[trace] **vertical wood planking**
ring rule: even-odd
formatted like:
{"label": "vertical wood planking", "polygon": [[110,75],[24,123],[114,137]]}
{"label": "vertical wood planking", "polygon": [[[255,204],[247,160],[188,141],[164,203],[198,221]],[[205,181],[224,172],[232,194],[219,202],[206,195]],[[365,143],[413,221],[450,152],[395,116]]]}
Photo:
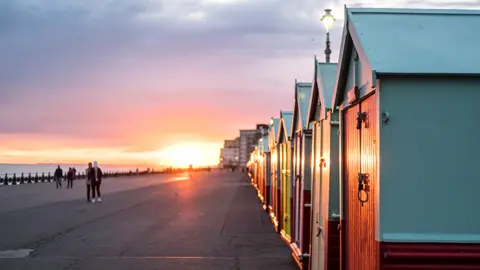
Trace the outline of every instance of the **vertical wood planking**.
{"label": "vertical wood planking", "polygon": [[361,134],[361,172],[369,175],[369,193],[368,191],[369,200],[361,207],[362,245],[361,256],[366,265],[366,270],[373,270],[378,269],[378,247],[375,238],[375,197],[374,197],[376,186],[377,170],[376,165],[377,158],[375,149],[376,145],[376,134],[378,122],[376,118],[376,105],[375,96],[374,94],[361,102],[361,111],[366,114],[366,122],[362,125]]}
{"label": "vertical wood planking", "polygon": [[360,172],[360,131],[356,129],[356,120],[360,105],[356,105],[344,111],[344,121],[343,125],[344,139],[344,158],[345,163],[344,170],[344,179],[345,223],[345,256],[346,270],[375,270],[366,268],[365,258],[360,257],[364,248],[362,245],[362,234],[363,230],[362,225],[360,203],[357,198],[358,186],[357,174]]}

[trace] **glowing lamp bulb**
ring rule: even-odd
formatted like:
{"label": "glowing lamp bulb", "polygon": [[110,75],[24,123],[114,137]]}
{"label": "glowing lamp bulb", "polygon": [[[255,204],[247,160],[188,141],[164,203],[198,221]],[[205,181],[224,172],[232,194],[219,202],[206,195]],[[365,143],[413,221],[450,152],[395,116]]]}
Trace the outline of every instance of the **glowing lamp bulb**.
{"label": "glowing lamp bulb", "polygon": [[322,17],[321,20],[325,27],[327,32],[329,32],[331,29],[334,23],[335,19],[333,15],[331,13],[332,10],[330,9],[325,9],[325,13]]}

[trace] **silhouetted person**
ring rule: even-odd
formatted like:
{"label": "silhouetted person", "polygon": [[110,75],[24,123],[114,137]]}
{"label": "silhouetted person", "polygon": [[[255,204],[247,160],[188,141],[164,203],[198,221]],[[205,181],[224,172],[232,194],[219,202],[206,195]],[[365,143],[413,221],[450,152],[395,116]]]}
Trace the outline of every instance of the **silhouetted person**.
{"label": "silhouetted person", "polygon": [[192,178],[193,169],[193,165],[189,165],[188,170],[189,179],[190,178]]}
{"label": "silhouetted person", "polygon": [[63,176],[63,171],[60,167],[60,165],[58,165],[58,166],[54,173],[54,178],[56,183],[56,187],[57,189],[62,187],[62,183],[61,183]]}
{"label": "silhouetted person", "polygon": [[70,167],[67,173],[67,188],[73,188],[73,178],[74,176],[72,167],[71,169]]}
{"label": "silhouetted person", "polygon": [[88,167],[86,170],[86,178],[87,196],[87,201],[90,202],[91,202],[91,193],[93,192],[92,183],[92,178],[94,177],[93,173],[92,169],[93,171],[92,163],[90,162],[88,163]]}
{"label": "silhouetted person", "polygon": [[[103,174],[101,170],[98,166],[98,164],[96,160],[94,163],[94,167],[89,169],[88,176],[91,180],[92,201],[94,204],[96,195],[98,196],[98,202],[102,201],[101,197],[101,193],[100,191]],[[88,165],[91,166],[91,163]]]}

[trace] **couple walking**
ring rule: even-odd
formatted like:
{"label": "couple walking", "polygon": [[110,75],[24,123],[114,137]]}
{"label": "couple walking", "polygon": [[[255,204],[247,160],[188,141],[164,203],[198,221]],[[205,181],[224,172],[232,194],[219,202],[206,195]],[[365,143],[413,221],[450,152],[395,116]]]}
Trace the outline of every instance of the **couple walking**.
{"label": "couple walking", "polygon": [[88,167],[86,170],[87,179],[86,177],[87,195],[87,201],[90,202],[95,203],[96,201],[95,199],[97,194],[98,200],[98,202],[102,202],[101,197],[100,188],[103,174],[101,169],[98,166],[97,160],[96,162],[95,160],[92,167],[92,162],[88,163]]}

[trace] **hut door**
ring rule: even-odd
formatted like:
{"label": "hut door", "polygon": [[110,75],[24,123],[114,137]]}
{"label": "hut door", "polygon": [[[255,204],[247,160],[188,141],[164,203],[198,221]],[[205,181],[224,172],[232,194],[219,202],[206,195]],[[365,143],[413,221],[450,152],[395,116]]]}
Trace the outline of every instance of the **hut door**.
{"label": "hut door", "polygon": [[[376,134],[375,104],[375,94],[357,104],[344,112],[344,119],[343,123],[344,135],[344,155],[345,159],[344,176],[344,189],[345,227],[343,231],[345,237],[343,250],[345,257],[344,261],[346,270],[376,270],[378,255],[375,240],[374,202],[373,198],[374,190],[376,167],[376,154],[374,146]],[[359,182],[363,183],[363,190],[359,191]]]}
{"label": "hut door", "polygon": [[[368,190],[362,194],[361,199],[368,199],[361,207],[362,219],[364,231],[363,232],[362,240],[364,247],[362,257],[367,256],[366,265],[366,269],[373,270],[378,269],[379,265],[378,263],[379,257],[378,246],[375,240],[375,205],[376,203],[374,194],[376,190],[377,177],[377,163],[376,140],[378,122],[376,116],[376,98],[374,94],[361,102],[361,111],[365,116],[365,120],[360,130],[361,144],[361,172],[368,175]],[[358,179],[356,183],[358,187]]]}
{"label": "hut door", "polygon": [[312,225],[311,229],[312,241],[311,246],[312,244],[312,270],[323,269],[325,249],[325,218],[322,211],[323,206],[322,203],[322,169],[319,162],[323,154],[323,144],[322,139],[323,137],[322,124],[317,122],[315,129],[314,140],[314,155],[312,155],[313,160],[312,167],[314,169],[312,191],[313,189],[312,206]]}
{"label": "hut door", "polygon": [[290,213],[291,199],[291,184],[289,180],[290,176],[290,162],[291,160],[290,153],[288,150],[289,146],[287,142],[282,145],[282,158],[283,156],[282,163],[283,167],[282,182],[282,199],[281,203],[282,209],[282,221],[283,225],[282,228],[287,236],[291,237],[291,231],[290,221],[291,217]]}
{"label": "hut door", "polygon": [[291,224],[292,216],[292,182],[291,178],[292,162],[292,149],[290,144],[286,142],[285,146],[286,160],[286,164],[287,172],[285,176],[286,199],[285,204],[285,215],[286,219],[285,226],[285,231],[287,235],[291,238],[291,232],[292,222]]}
{"label": "hut door", "polygon": [[295,177],[294,194],[293,198],[294,202],[293,214],[295,217],[295,221],[293,225],[294,227],[293,235],[294,239],[297,243],[301,243],[300,234],[300,229],[301,225],[300,220],[301,203],[302,179],[303,176],[301,172],[301,165],[302,161],[301,158],[302,138],[300,134],[297,134],[295,141],[296,145],[295,146],[295,164],[294,162],[295,170]]}

